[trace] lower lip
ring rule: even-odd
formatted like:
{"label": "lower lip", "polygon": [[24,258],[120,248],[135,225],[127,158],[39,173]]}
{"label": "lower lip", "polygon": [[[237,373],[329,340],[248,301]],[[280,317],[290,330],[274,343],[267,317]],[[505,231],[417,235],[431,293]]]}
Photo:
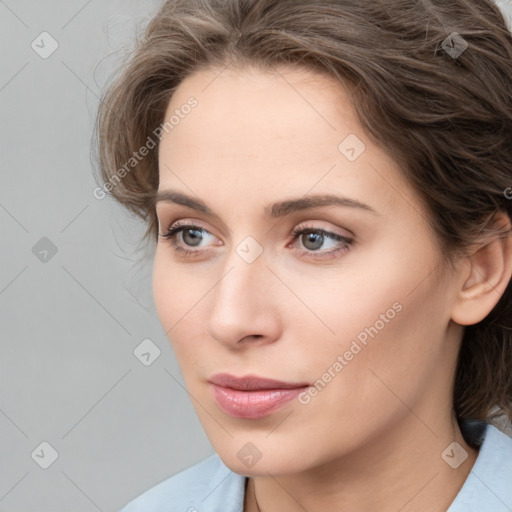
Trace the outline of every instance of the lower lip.
{"label": "lower lip", "polygon": [[295,398],[308,387],[285,389],[260,390],[248,391],[241,391],[212,384],[214,397],[217,403],[222,410],[233,417],[247,419],[256,419],[268,416],[276,411]]}

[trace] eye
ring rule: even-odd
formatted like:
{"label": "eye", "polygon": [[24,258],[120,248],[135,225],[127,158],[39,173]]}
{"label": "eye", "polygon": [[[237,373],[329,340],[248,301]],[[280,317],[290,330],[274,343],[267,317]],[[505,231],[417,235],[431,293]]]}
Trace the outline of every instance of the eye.
{"label": "eye", "polygon": [[175,251],[187,255],[197,255],[206,251],[202,250],[190,250],[183,247],[202,247],[206,244],[200,245],[203,241],[208,240],[208,237],[215,239],[214,236],[201,226],[176,222],[165,234],[159,234],[160,237],[164,239],[169,240]]}
{"label": "eye", "polygon": [[[295,228],[292,233],[292,238],[293,242],[300,241],[302,247],[294,249],[302,255],[315,258],[324,257],[328,257],[338,253],[347,251],[353,243],[353,239],[338,233],[308,225],[300,225]],[[211,245],[223,245],[215,241],[216,237],[209,232],[204,228],[198,225],[175,222],[165,234],[158,234],[161,238],[169,240],[173,248],[176,252],[186,256],[196,256],[203,255],[211,251]],[[208,237],[212,240],[214,244],[208,244]],[[193,247],[198,248],[194,250],[188,249]],[[203,247],[209,247],[206,249],[200,249]]]}
{"label": "eye", "polygon": [[[333,232],[307,225],[300,225],[293,230],[293,240],[301,242],[302,248],[297,249],[301,254],[313,257],[320,257],[331,256],[334,254],[347,251],[353,243],[353,239],[338,233]],[[327,243],[327,250],[319,251],[323,246],[324,250]]]}

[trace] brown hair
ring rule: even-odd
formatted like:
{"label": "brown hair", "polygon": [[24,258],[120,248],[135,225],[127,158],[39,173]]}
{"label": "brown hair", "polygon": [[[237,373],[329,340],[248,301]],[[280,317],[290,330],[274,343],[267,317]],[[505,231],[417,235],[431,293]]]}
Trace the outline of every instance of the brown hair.
{"label": "brown hair", "polygon": [[[148,234],[156,239],[158,226],[153,199],[158,183],[158,151],[154,148],[143,158],[130,160],[138,149],[147,146],[161,124],[170,98],[184,78],[202,68],[232,65],[299,66],[333,77],[351,90],[353,105],[368,136],[394,158],[428,207],[430,223],[447,255],[463,251],[485,234],[497,235],[487,228],[497,212],[512,214],[512,37],[497,6],[488,0],[394,0],[362,2],[355,0],[167,0],[150,24],[127,63],[106,93],[100,107],[98,119],[99,166],[104,190],[148,223]],[[494,406],[502,408],[512,419],[512,289],[511,282],[493,311],[482,322],[465,328],[454,386],[454,409],[458,418],[490,420]]]}

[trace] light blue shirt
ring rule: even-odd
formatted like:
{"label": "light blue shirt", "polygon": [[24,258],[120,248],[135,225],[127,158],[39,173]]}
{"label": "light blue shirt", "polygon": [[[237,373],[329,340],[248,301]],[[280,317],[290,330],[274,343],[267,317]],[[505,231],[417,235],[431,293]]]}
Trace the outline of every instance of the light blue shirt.
{"label": "light blue shirt", "polygon": [[[126,506],[121,512],[243,512],[243,507],[246,477],[236,474],[226,467],[216,453],[208,458],[164,481],[142,494]],[[485,436],[475,463],[463,486],[449,508],[446,512],[512,512],[512,439],[493,426],[487,425],[481,435]]]}

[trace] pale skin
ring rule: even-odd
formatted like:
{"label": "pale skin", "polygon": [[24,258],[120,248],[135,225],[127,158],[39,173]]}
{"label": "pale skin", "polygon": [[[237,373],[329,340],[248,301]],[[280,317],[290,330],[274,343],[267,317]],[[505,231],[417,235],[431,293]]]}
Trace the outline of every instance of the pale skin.
{"label": "pale skin", "polygon": [[[159,238],[154,265],[154,297],[159,318],[168,335],[199,418],[216,452],[231,470],[250,477],[245,496],[244,512],[260,511],[265,512],[325,511],[444,512],[459,492],[478,454],[464,441],[453,413],[452,386],[463,327],[483,320],[499,300],[511,276],[512,252],[510,237],[488,241],[448,268],[419,195],[403,178],[397,163],[364,133],[345,89],[331,79],[293,68],[274,71],[229,68],[200,70],[183,81],[170,101],[166,119],[193,95],[199,105],[162,139],[159,150],[160,192],[172,190],[204,202],[214,215],[166,200],[156,203],[161,235],[177,222],[200,227],[198,246],[188,230],[175,235],[175,242],[195,255],[177,253],[168,239]],[[372,326],[396,301],[403,307],[308,405],[295,400],[268,417],[255,420],[233,418],[222,411],[213,400],[207,380],[215,373],[226,372],[239,377],[251,374],[291,382],[316,382],[366,327]],[[317,206],[274,218],[265,214],[265,205],[320,194],[337,194],[366,205],[369,209],[348,205]],[[321,236],[318,249],[302,234],[293,240],[293,229],[299,226],[332,232],[353,240],[352,244]],[[355,134],[367,148],[353,163],[337,148],[348,134]],[[469,456],[457,469],[452,469],[440,455],[455,440]],[[250,235],[264,251],[253,263],[246,263],[236,249]],[[236,453],[250,441],[263,456],[249,469]]]}

